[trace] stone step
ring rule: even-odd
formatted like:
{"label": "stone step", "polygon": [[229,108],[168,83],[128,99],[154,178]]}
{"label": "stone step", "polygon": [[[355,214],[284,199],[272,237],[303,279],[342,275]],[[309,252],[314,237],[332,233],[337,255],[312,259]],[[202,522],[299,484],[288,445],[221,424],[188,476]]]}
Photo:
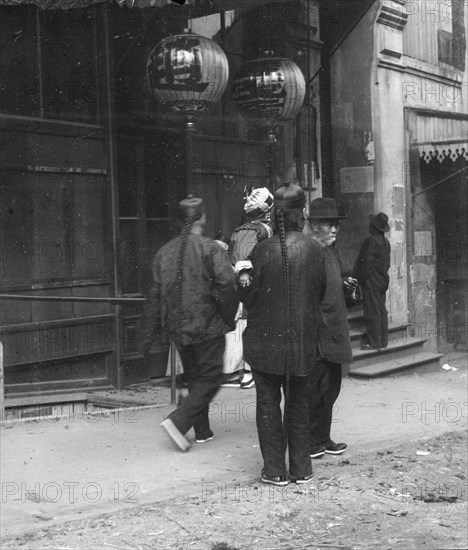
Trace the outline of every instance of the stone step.
{"label": "stone step", "polygon": [[387,347],[381,351],[375,350],[362,350],[358,348],[353,349],[353,363],[350,367],[350,373],[356,369],[365,366],[371,365],[371,366],[384,361],[403,358],[423,351],[422,348],[426,340],[421,339],[409,336],[403,339],[390,340]]}
{"label": "stone step", "polygon": [[[408,337],[407,334],[407,328],[410,324],[399,325],[392,323],[389,324],[388,337],[389,341],[397,340],[406,341]],[[350,328],[349,332],[353,349],[360,347],[360,341],[361,337],[366,333],[363,327]]]}
{"label": "stone step", "polygon": [[364,321],[362,308],[358,309],[354,309],[350,310],[348,308],[348,316],[347,314],[349,328],[351,329],[358,328],[362,328],[364,325]]}
{"label": "stone step", "polygon": [[440,366],[440,358],[444,355],[423,351],[419,351],[411,353],[407,352],[405,356],[394,358],[381,360],[375,358],[374,363],[363,366],[360,364],[349,372],[349,376],[368,379],[392,375],[400,375],[409,374],[415,371],[420,372],[425,372],[431,370],[438,370]]}

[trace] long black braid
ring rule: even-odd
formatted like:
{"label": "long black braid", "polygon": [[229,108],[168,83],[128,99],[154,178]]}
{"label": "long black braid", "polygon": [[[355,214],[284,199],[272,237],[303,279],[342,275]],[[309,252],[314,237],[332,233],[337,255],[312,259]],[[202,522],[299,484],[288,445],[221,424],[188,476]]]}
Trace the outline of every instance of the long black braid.
{"label": "long black braid", "polygon": [[283,270],[284,288],[285,312],[286,330],[284,331],[286,355],[286,375],[284,417],[284,430],[287,442],[288,426],[289,389],[290,385],[290,343],[292,336],[290,333],[291,325],[290,300],[290,277],[289,262],[287,253],[286,234],[286,230],[284,217],[284,213],[282,209],[278,209],[276,212],[280,240]]}
{"label": "long black braid", "polygon": [[184,261],[188,237],[190,232],[191,227],[194,221],[192,217],[190,217],[185,220],[181,231],[180,238],[177,261],[176,282],[176,294],[177,314],[176,339],[178,344],[181,345],[182,321],[182,295],[184,275],[183,271],[184,269]]}

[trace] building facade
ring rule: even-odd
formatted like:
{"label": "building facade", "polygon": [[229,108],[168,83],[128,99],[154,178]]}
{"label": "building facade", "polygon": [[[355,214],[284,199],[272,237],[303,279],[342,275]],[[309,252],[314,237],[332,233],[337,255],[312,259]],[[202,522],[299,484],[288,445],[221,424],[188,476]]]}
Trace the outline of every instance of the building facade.
{"label": "building facade", "polygon": [[[222,101],[198,120],[192,166],[187,166],[183,122],[151,98],[145,77],[147,55],[162,38],[182,32],[187,27],[219,43],[228,57],[231,77],[244,61],[265,56],[265,49],[297,61],[306,77],[317,70],[320,51],[317,2],[277,1],[215,2],[193,1],[182,7],[171,2],[151,1],[121,2],[97,0],[84,1],[4,0],[0,2],[0,98],[2,245],[1,294],[28,296],[23,300],[1,300],[1,337],[4,348],[6,394],[10,397],[119,386],[166,375],[166,360],[147,355],[143,340],[144,300],[151,281],[151,260],[160,246],[176,234],[175,207],[187,192],[185,182],[188,169],[193,180],[193,191],[204,198],[208,211],[207,235],[230,234],[242,219],[244,186],[276,186],[274,175],[293,162],[306,185],[318,192],[318,98],[309,96],[300,115],[277,132],[277,145],[268,145],[263,130],[242,119],[233,103],[230,83]],[[106,298],[127,299],[116,303]]]}
{"label": "building facade", "polygon": [[[392,267],[388,306],[392,322],[407,325],[433,349],[449,349],[466,343],[467,240],[466,233],[466,168],[468,124],[466,43],[467,11],[463,0],[309,0],[189,0],[184,7],[165,0],[0,0],[0,147],[2,263],[0,293],[31,296],[35,299],[0,300],[1,339],[4,345],[6,390],[8,397],[121,386],[166,374],[166,360],[146,355],[143,339],[144,300],[151,280],[150,261],[159,247],[177,233],[174,213],[178,201],[185,196],[188,169],[196,192],[208,205],[208,236],[229,235],[241,220],[245,185],[276,187],[284,170],[292,166],[310,198],[332,195],[349,215],[338,242],[350,266],[367,231],[367,214],[384,210],[391,218]],[[227,91],[218,105],[198,120],[192,163],[188,166],[183,122],[151,98],[145,77],[146,57],[162,38],[182,32],[187,27],[217,42],[227,54],[231,76]],[[308,84],[302,112],[278,131],[276,144],[269,143],[262,128],[246,121],[235,108],[231,90],[232,75],[246,61],[264,57],[266,50],[297,62]],[[116,303],[106,298],[128,299]]]}
{"label": "building facade", "polygon": [[[468,237],[467,170],[468,148],[467,51],[466,47],[467,5],[463,0],[427,1],[383,0],[379,2],[361,3],[358,21],[329,50],[331,145],[328,155],[332,183],[327,190],[339,199],[349,216],[347,232],[342,237],[343,248],[351,263],[367,233],[367,216],[369,212],[386,212],[391,221],[392,259],[387,307],[392,321],[409,327],[410,334],[425,340],[427,349],[445,351],[467,346]],[[329,21],[323,21],[322,34],[327,34]]]}

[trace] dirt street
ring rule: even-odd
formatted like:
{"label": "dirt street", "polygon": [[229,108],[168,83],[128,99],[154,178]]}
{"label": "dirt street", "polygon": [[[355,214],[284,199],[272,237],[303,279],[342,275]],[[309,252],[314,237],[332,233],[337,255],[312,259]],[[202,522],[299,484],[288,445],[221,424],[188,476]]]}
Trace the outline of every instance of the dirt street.
{"label": "dirt street", "polygon": [[208,482],[201,484],[198,494],[166,500],[153,504],[134,507],[114,514],[103,514],[89,519],[74,521],[4,540],[2,546],[4,550],[74,549],[99,550],[106,548],[128,550],[212,550],[381,549],[463,549],[468,547],[466,514],[467,510],[467,433],[457,431],[375,451],[357,453],[352,456],[327,457],[314,461],[316,479],[308,486],[290,485],[284,488],[268,486],[255,479],[245,483],[230,483],[228,474],[225,483]]}

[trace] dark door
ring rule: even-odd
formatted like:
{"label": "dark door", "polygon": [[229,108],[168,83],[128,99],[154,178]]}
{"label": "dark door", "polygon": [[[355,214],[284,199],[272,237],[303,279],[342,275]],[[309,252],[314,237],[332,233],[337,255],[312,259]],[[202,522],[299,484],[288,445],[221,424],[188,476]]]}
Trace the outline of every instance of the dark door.
{"label": "dark door", "polygon": [[244,186],[249,185],[256,187],[267,186],[268,166],[266,147],[264,143],[235,139],[212,137],[205,137],[197,143],[194,167],[194,193],[202,198],[206,202],[207,217],[206,236],[213,238],[220,233],[229,238],[234,230],[242,222],[244,201]]}
{"label": "dark door", "polygon": [[434,188],[435,198],[435,219],[437,251],[437,306],[439,346],[443,348],[447,344],[457,347],[466,347],[467,341],[468,306],[467,302],[468,282],[468,180],[467,161],[460,157],[456,162],[447,159],[442,162],[436,175],[437,181],[443,181]]}
{"label": "dark door", "polygon": [[[183,173],[184,167],[172,156],[181,149],[175,145],[178,137],[152,133],[137,136],[127,135],[120,135],[117,140],[120,244],[119,257],[119,277],[121,294],[126,297],[142,298],[146,296],[151,283],[151,260],[159,248],[173,236],[170,214],[179,183],[179,173]],[[144,329],[144,303],[138,302],[121,307],[121,371],[124,385],[165,376],[166,370],[166,358],[145,354]]]}

